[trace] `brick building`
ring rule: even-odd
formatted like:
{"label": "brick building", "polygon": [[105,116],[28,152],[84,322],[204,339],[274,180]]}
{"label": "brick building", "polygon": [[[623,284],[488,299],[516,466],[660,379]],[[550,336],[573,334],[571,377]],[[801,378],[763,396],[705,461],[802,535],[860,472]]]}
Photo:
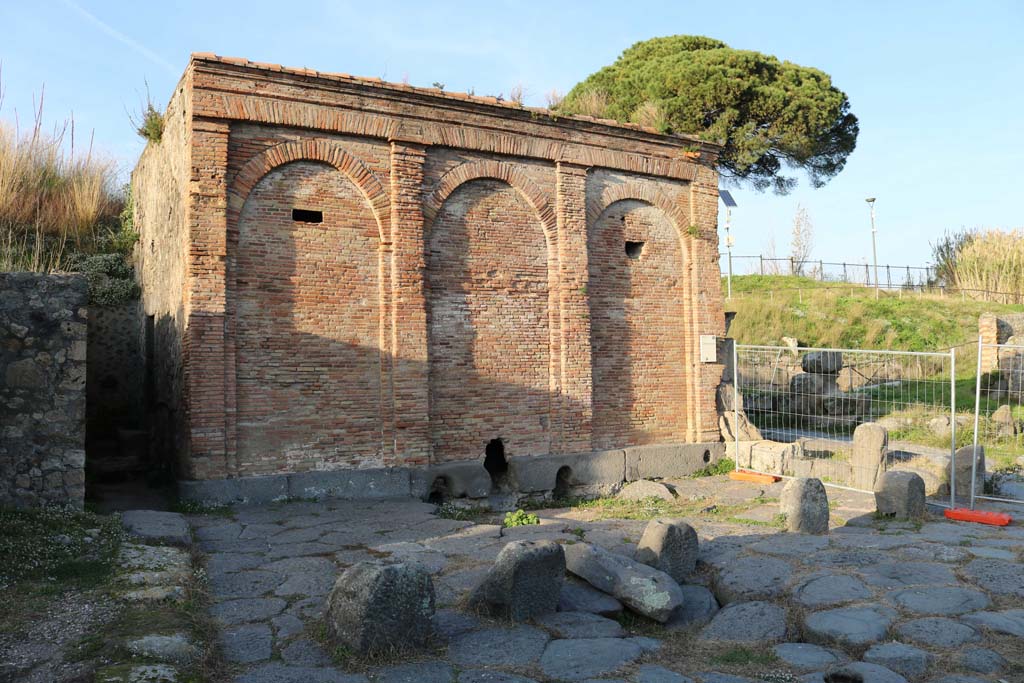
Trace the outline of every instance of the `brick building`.
{"label": "brick building", "polygon": [[202,499],[265,499],[288,495],[424,495],[433,487],[454,495],[483,495],[495,484],[536,492],[564,485],[609,485],[634,477],[687,473],[721,452],[714,394],[723,366],[700,355],[699,337],[724,333],[718,263],[716,146],[611,121],[562,116],[490,98],[199,54],[194,55],[166,110],[163,139],[148,146],[132,176],[139,242],[137,264],[151,337],[150,421],[158,446],[174,458],[187,495]]}

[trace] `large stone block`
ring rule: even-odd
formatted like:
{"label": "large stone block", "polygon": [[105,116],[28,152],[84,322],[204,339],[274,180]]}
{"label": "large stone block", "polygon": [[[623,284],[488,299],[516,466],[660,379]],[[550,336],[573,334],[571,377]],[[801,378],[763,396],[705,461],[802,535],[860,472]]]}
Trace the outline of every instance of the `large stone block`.
{"label": "large stone block", "polygon": [[630,447],[625,449],[625,481],[652,478],[667,478],[688,476],[720,458],[725,451],[725,444],[718,442],[713,443],[669,444]]}
{"label": "large stone block", "polygon": [[672,521],[652,520],[647,526],[639,542],[634,557],[637,561],[665,572],[679,583],[684,583],[695,569],[699,550],[697,533],[690,525],[681,520]]}
{"label": "large stone block", "polygon": [[500,618],[522,621],[556,610],[564,579],[566,564],[562,546],[552,541],[513,541],[502,549],[484,580],[470,595],[469,603],[472,608]]}
{"label": "large stone block", "polygon": [[432,618],[435,607],[435,595],[432,580],[426,569],[417,563],[404,563],[385,565],[363,562],[350,567],[337,580],[328,598],[326,617],[330,635],[340,643],[360,653],[425,646],[432,633]]}
{"label": "large stone block", "polygon": [[605,490],[610,490],[622,483],[625,478],[625,453],[622,449],[563,455],[529,456],[516,456],[509,459],[509,469],[510,477],[516,489],[523,493],[552,492],[559,486],[560,472],[563,479],[562,483],[569,487],[585,486]]}
{"label": "large stone block", "polygon": [[925,511],[925,484],[923,478],[916,473],[907,471],[890,471],[884,473],[879,479],[875,489],[876,510],[881,515],[888,516],[903,520],[923,518]]}
{"label": "large stone block", "polygon": [[668,574],[587,543],[575,543],[564,546],[567,569],[599,590],[611,594],[635,612],[663,623],[671,617],[673,611],[683,603],[683,596],[679,586]]}
{"label": "large stone block", "polygon": [[821,480],[813,478],[796,478],[788,480],[783,489],[780,500],[780,512],[786,516],[787,529],[792,532],[815,534],[824,534],[828,532],[829,510],[827,494]]}
{"label": "large stone block", "polygon": [[883,427],[875,423],[863,423],[854,430],[851,460],[853,478],[852,487],[872,491],[878,478],[885,469],[885,463],[888,450],[888,431]]}
{"label": "large stone block", "polygon": [[801,360],[801,367],[806,373],[819,374],[832,374],[837,373],[843,368],[843,357],[841,352],[837,351],[815,351],[806,353]]}
{"label": "large stone block", "polygon": [[986,468],[985,447],[980,444],[975,452],[974,445],[962,447],[955,452],[954,459],[956,496],[969,496],[971,491],[972,469],[972,464],[976,462],[974,485],[975,495],[983,494]]}

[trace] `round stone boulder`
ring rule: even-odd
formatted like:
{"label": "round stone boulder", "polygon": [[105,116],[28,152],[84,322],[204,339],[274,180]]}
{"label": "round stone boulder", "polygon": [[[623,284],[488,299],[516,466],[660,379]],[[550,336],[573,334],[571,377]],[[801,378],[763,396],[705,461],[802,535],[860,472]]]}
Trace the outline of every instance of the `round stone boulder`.
{"label": "round stone boulder", "polygon": [[417,563],[381,564],[362,562],[349,568],[338,578],[328,598],[326,617],[328,629],[333,639],[359,653],[370,653],[388,649],[405,649],[425,645],[430,637],[435,606],[434,586],[427,570]]}
{"label": "round stone boulder", "polygon": [[815,534],[824,534],[828,532],[829,510],[827,494],[821,480],[814,478],[795,478],[789,480],[784,487],[780,499],[780,512],[786,516],[787,529],[792,532]]}
{"label": "round stone boulder", "polygon": [[665,572],[679,583],[683,583],[695,569],[698,556],[698,537],[696,531],[688,524],[680,520],[670,521],[652,520],[647,526],[638,544],[634,557],[637,561]]}

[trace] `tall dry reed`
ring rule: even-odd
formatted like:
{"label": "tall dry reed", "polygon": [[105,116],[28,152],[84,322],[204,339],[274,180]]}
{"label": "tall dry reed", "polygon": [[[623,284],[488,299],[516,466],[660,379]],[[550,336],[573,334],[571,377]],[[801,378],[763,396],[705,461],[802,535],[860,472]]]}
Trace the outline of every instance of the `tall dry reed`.
{"label": "tall dry reed", "polygon": [[978,232],[962,244],[957,252],[953,272],[955,287],[964,290],[974,298],[1003,303],[1024,303],[1024,228],[1010,230],[992,229]]}

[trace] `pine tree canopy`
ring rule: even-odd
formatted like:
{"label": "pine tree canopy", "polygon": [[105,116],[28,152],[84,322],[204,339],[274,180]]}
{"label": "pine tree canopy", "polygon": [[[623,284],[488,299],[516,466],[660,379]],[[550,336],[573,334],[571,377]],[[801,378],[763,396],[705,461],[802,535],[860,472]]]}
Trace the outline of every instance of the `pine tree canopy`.
{"label": "pine tree canopy", "polygon": [[575,86],[558,107],[559,111],[635,122],[657,128],[662,132],[688,134],[725,145],[718,163],[723,174],[749,183],[761,191],[770,187],[779,193],[787,193],[798,181],[782,171],[803,169],[814,187],[820,187],[840,172],[857,142],[858,120],[851,112],[847,95],[832,85],[829,74],[752,51],[732,49],[724,43],[707,37],[678,35],[641,41],[625,51],[612,65],[603,68]]}

